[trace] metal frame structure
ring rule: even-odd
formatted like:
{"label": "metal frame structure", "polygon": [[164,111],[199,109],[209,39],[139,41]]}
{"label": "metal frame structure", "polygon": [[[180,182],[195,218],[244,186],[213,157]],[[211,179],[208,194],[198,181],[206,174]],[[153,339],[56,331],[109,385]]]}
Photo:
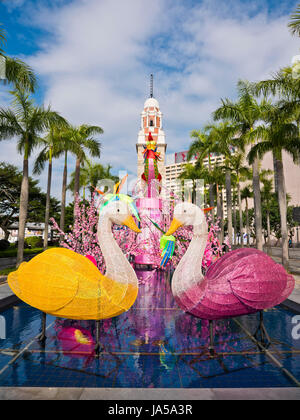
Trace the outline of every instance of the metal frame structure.
{"label": "metal frame structure", "polygon": [[[46,339],[47,339],[46,332],[46,322],[47,314],[43,312],[42,313],[41,328],[41,332],[39,336],[38,335],[38,339],[42,346],[45,347]],[[96,337],[95,352],[96,356],[99,356],[102,351],[103,353],[103,349],[100,342],[100,326],[101,328],[100,319],[94,322],[96,322]]]}

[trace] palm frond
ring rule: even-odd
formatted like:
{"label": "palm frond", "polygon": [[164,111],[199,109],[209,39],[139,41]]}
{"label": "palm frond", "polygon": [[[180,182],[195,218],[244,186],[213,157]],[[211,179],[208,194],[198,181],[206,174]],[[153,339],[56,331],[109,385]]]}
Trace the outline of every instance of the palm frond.
{"label": "palm frond", "polygon": [[16,58],[6,57],[6,75],[8,82],[12,83],[17,87],[24,89],[33,93],[37,86],[37,79],[33,70],[31,67],[21,60]]}
{"label": "palm frond", "polygon": [[91,156],[96,157],[100,157],[101,151],[101,143],[96,140],[92,138],[89,138],[84,141],[84,145],[87,149]]}
{"label": "palm frond", "polygon": [[239,122],[243,119],[243,115],[242,111],[237,104],[233,103],[229,99],[225,99],[225,100],[221,99],[222,104],[218,109],[214,111],[213,116],[214,121],[219,120],[229,120],[237,122]]}
{"label": "palm frond", "polygon": [[104,132],[102,128],[98,126],[93,126],[85,125],[85,132],[88,137],[97,135],[98,134],[103,134]]}
{"label": "palm frond", "polygon": [[49,149],[46,147],[44,147],[40,152],[35,161],[34,166],[33,173],[35,174],[39,174],[44,170],[45,164],[48,161],[49,157]]}
{"label": "palm frond", "polygon": [[0,55],[3,55],[3,49],[2,49],[6,42],[6,35],[4,29],[0,23]]}
{"label": "palm frond", "polygon": [[297,7],[297,8],[290,18],[291,20],[288,25],[292,34],[300,36],[300,3]]}
{"label": "palm frond", "polygon": [[272,142],[268,141],[264,141],[262,142],[257,144],[253,146],[248,154],[247,159],[250,165],[251,164],[254,162],[254,161],[256,157],[259,157],[261,159],[264,155],[265,154],[270,151],[274,151],[274,148]]}
{"label": "palm frond", "polygon": [[2,140],[16,136],[22,135],[23,131],[23,129],[18,120],[15,114],[12,109],[8,108],[7,109],[1,108],[0,109],[0,140]]}

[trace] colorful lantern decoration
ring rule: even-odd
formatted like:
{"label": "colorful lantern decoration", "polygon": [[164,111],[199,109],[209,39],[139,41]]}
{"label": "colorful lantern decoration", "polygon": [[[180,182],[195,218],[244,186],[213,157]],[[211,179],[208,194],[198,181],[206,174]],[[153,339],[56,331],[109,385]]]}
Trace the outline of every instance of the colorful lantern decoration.
{"label": "colorful lantern decoration", "polygon": [[22,300],[32,306],[46,313],[63,318],[87,320],[96,320],[114,317],[126,311],[132,306],[136,299],[138,291],[138,282],[135,272],[122,252],[115,240],[112,233],[112,223],[127,226],[135,232],[140,233],[139,229],[136,225],[132,216],[132,211],[138,219],[138,214],[131,198],[121,194],[119,195],[107,195],[106,200],[100,210],[97,233],[99,244],[103,254],[107,268],[105,275],[101,274],[93,261],[68,249],[62,248],[53,248],[45,251],[35,257],[27,263],[22,263],[19,268],[8,276],[8,283],[13,292]]}
{"label": "colorful lantern decoration", "polygon": [[283,267],[275,262],[263,252],[250,248],[243,248],[232,251],[219,258],[208,270],[204,278],[202,274],[201,265],[208,237],[208,228],[204,212],[196,205],[185,202],[177,205],[174,210],[174,218],[166,235],[172,235],[180,226],[193,225],[193,238],[186,252],[175,271],[172,280],[172,292],[179,306],[185,311],[202,319],[213,320],[234,317],[257,312],[278,305],[288,297],[294,288],[295,282],[293,276],[287,274]]}
{"label": "colorful lantern decoration", "polygon": [[160,265],[161,267],[165,267],[168,262],[172,257],[174,253],[175,247],[175,237],[171,235],[167,236],[168,235],[164,235],[161,237],[160,244],[160,248],[162,249],[162,253],[161,254],[162,260]]}

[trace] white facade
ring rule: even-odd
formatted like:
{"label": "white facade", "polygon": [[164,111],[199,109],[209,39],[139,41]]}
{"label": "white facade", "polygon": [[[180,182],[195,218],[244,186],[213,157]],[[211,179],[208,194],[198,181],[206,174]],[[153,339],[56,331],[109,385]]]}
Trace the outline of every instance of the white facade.
{"label": "white facade", "polygon": [[[189,163],[195,165],[197,159],[191,159],[188,163],[186,159],[184,161],[177,163],[175,161],[175,154],[171,155],[166,155],[166,185],[167,189],[172,191],[176,194],[180,192],[180,187],[178,184],[178,178],[185,169],[186,164]],[[220,155],[213,155],[210,157],[211,165],[214,166],[215,164],[219,165],[223,164],[225,160],[224,156]],[[227,217],[227,213],[226,192],[224,188],[222,195],[223,197],[223,207],[224,217]],[[208,167],[209,162],[207,157],[204,161],[204,166]],[[188,188],[192,188],[192,181],[186,183]],[[187,152],[181,152],[182,155],[186,156]]]}
{"label": "white facade", "polygon": [[159,144],[165,144],[165,134],[162,125],[162,117],[163,115],[159,107],[159,102],[154,98],[148,98],[144,104],[144,109],[141,115],[141,126],[140,130],[138,134],[138,144],[146,144],[146,135],[151,133],[155,141]]}
{"label": "white facade", "polygon": [[[44,236],[44,223],[28,223],[26,224],[25,233],[25,238],[33,236],[42,237]],[[10,235],[8,239],[11,242],[16,242],[18,239],[18,225],[17,223],[13,225],[12,224],[10,231]],[[4,239],[5,235],[4,231],[0,228],[0,239]],[[49,235],[51,231],[51,226],[49,226]]]}

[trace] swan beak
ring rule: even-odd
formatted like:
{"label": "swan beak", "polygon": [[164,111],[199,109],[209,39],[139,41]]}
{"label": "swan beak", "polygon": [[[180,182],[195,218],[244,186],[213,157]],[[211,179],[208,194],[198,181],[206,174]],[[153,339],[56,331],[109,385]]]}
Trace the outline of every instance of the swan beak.
{"label": "swan beak", "polygon": [[165,234],[165,236],[169,236],[173,234],[177,229],[183,225],[183,223],[178,220],[175,217],[172,221],[168,231]]}
{"label": "swan beak", "polygon": [[133,231],[137,233],[141,233],[141,231],[136,224],[132,216],[128,216],[123,222],[122,224],[128,227]]}

